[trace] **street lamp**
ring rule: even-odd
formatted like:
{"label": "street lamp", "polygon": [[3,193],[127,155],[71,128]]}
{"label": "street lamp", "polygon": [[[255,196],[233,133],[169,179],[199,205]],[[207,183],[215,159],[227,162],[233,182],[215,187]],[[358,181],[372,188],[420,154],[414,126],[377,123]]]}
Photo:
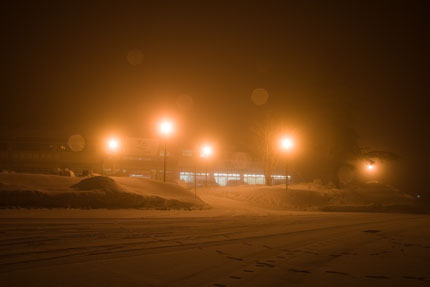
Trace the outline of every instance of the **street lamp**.
{"label": "street lamp", "polygon": [[281,141],[281,145],[282,149],[288,151],[292,149],[294,145],[293,140],[290,138],[282,138]]}
{"label": "street lamp", "polygon": [[164,137],[164,155],[163,174],[163,182],[166,182],[166,166],[167,148],[167,139],[169,135],[173,132],[173,126],[172,122],[168,120],[163,120],[159,125],[159,131]]}
{"label": "street lamp", "polygon": [[[119,152],[121,148],[121,142],[119,138],[115,137],[110,137],[112,138],[108,138],[106,142],[106,151],[113,156]],[[115,171],[115,160],[112,156],[112,168],[113,174]],[[103,161],[102,163],[102,174],[103,172]]]}
{"label": "street lamp", "polygon": [[212,147],[208,145],[206,145],[202,147],[201,152],[201,157],[204,158],[209,158],[207,157],[211,156],[212,152]]}
{"label": "street lamp", "polygon": [[369,163],[367,166],[367,170],[370,172],[372,172],[375,168],[374,164],[373,163]]}
{"label": "street lamp", "polygon": [[159,126],[160,133],[167,137],[169,135],[173,132],[173,125],[171,121],[165,120],[166,121],[162,121]]}
{"label": "street lamp", "polygon": [[281,148],[286,154],[285,176],[286,190],[288,190],[288,182],[289,178],[288,173],[288,155],[290,151],[294,148],[294,140],[289,137],[285,137],[281,139],[280,144]]}
{"label": "street lamp", "polygon": [[207,187],[207,162],[208,158],[212,155],[212,147],[209,145],[206,145],[202,146],[200,155],[202,159],[203,158],[206,159],[205,172],[205,187]]}
{"label": "street lamp", "polygon": [[110,153],[114,153],[118,152],[118,151],[120,147],[120,140],[117,138],[109,138],[106,143],[106,147],[108,152]]}

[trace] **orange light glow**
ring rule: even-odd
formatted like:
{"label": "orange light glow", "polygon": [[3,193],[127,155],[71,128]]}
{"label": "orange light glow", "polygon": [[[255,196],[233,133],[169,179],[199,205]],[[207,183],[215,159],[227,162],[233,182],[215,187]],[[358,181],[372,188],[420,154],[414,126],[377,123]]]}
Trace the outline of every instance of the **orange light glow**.
{"label": "orange light glow", "polygon": [[160,133],[166,136],[170,135],[173,131],[173,124],[172,122],[168,120],[165,120],[160,123],[159,128]]}
{"label": "orange light glow", "polygon": [[110,152],[117,152],[120,148],[120,140],[117,138],[109,138],[106,143],[107,150]]}
{"label": "orange light glow", "polygon": [[294,147],[294,143],[292,139],[290,138],[282,138],[281,141],[281,147],[282,149],[287,151],[292,149]]}
{"label": "orange light glow", "polygon": [[207,145],[206,145],[202,147],[201,152],[201,157],[206,158],[210,157],[211,156],[213,151],[211,146]]}
{"label": "orange light glow", "polygon": [[368,164],[367,166],[367,170],[369,171],[373,171],[375,168],[376,167],[372,164]]}

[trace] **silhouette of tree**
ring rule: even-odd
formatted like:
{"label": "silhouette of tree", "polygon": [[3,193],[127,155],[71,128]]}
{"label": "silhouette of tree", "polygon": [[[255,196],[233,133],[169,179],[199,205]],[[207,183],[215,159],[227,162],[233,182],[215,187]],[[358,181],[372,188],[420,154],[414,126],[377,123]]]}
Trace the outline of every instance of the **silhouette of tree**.
{"label": "silhouette of tree", "polygon": [[279,134],[280,126],[278,121],[272,116],[266,116],[264,120],[255,125],[251,130],[254,136],[254,154],[262,161],[263,167],[263,171],[265,178],[265,184],[271,187],[272,183],[272,177],[273,171],[276,166],[278,160],[278,156],[276,146],[276,139]]}

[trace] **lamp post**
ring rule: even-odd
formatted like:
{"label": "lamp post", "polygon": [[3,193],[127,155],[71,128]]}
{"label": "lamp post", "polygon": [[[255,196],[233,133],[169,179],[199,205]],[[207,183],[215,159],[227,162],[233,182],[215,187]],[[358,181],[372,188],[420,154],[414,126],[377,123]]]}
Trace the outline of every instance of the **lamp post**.
{"label": "lamp post", "polygon": [[[106,152],[112,155],[112,170],[114,174],[115,171],[115,160],[113,157],[113,156],[119,152],[121,147],[121,143],[120,139],[115,137],[110,137],[106,142]],[[103,173],[103,162],[102,164],[102,175]]]}
{"label": "lamp post", "polygon": [[169,135],[173,132],[173,123],[167,120],[163,120],[159,125],[159,129],[160,133],[164,136],[164,151],[163,170],[163,182],[166,182],[166,171],[167,143],[167,139]]}
{"label": "lamp post", "polygon": [[207,174],[208,176],[207,169],[207,164],[208,159],[212,154],[212,147],[209,145],[205,145],[201,148],[201,152],[200,156],[205,159],[206,159],[205,170],[205,187],[207,187]]}
{"label": "lamp post", "polygon": [[197,167],[195,164],[194,169],[194,185],[195,197],[197,197]]}
{"label": "lamp post", "polygon": [[367,168],[368,171],[370,172],[374,171],[375,167],[374,163],[372,162],[370,163],[368,163]]}
{"label": "lamp post", "polygon": [[281,139],[281,149],[286,153],[285,176],[286,190],[288,190],[288,182],[289,178],[288,173],[289,168],[288,167],[288,157],[290,150],[294,147],[294,143],[292,139],[288,137],[286,137]]}

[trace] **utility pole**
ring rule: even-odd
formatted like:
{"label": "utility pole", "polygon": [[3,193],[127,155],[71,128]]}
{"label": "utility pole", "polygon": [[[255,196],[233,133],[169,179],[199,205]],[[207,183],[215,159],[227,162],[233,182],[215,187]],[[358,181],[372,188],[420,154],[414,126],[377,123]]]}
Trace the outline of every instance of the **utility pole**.
{"label": "utility pole", "polygon": [[207,166],[206,164],[205,171],[205,188],[207,188]]}
{"label": "utility pole", "polygon": [[164,160],[163,175],[163,182],[166,182],[166,164],[167,148],[167,140],[165,140],[164,145]]}
{"label": "utility pole", "polygon": [[197,193],[197,168],[195,164],[194,171],[194,185],[195,197],[198,195],[196,195]]}
{"label": "utility pole", "polygon": [[286,161],[285,176],[286,176],[285,180],[286,186],[286,190],[288,190],[288,156],[286,157]]}

